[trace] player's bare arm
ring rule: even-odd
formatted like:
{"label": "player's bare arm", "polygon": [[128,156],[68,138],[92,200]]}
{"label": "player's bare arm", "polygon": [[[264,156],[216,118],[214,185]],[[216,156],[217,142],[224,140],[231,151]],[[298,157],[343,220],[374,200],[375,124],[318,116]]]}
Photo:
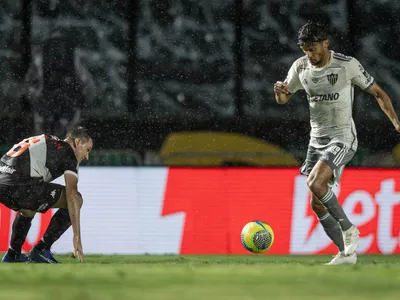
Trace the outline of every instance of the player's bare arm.
{"label": "player's bare arm", "polygon": [[388,117],[394,126],[396,130],[396,131],[400,132],[400,122],[392,104],[392,102],[390,98],[384,90],[376,83],[375,83],[366,91],[370,94],[374,96],[377,100],[382,110]]}
{"label": "player's bare arm", "polygon": [[278,104],[286,104],[290,99],[292,95],[289,91],[288,89],[288,85],[285,83],[281,81],[277,81],[274,85],[274,87],[275,99]]}
{"label": "player's bare arm", "polygon": [[66,199],[72,227],[73,231],[74,256],[79,258],[82,263],[83,261],[83,253],[81,240],[80,219],[80,210],[82,206],[83,202],[82,196],[78,191],[77,184],[79,179],[75,175],[67,173],[64,175],[66,184]]}

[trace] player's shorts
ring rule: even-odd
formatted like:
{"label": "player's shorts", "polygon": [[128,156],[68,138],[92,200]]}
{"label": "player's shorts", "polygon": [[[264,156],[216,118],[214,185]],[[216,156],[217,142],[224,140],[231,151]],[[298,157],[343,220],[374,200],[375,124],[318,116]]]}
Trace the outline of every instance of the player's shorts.
{"label": "player's shorts", "polygon": [[13,210],[16,211],[23,209],[44,213],[49,209],[56,204],[56,202],[60,199],[62,190],[65,189],[63,185],[45,182],[40,182],[40,183],[29,185],[8,185],[0,184],[0,203]]}
{"label": "player's shorts", "polygon": [[320,160],[324,161],[333,171],[333,176],[329,182],[329,185],[332,186],[339,183],[341,177],[345,166],[353,157],[355,153],[355,151],[348,147],[340,143],[336,143],[330,145],[323,148],[316,148],[309,145],[306,158],[300,169],[300,173],[304,175],[309,175],[316,163]]}

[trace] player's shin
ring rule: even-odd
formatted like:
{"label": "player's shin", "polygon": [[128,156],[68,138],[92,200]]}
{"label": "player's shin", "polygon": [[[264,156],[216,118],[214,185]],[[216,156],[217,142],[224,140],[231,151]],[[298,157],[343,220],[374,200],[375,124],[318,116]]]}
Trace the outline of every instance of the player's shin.
{"label": "player's shin", "polygon": [[67,230],[71,225],[71,223],[68,210],[66,209],[60,208],[53,216],[47,229],[43,237],[36,246],[36,249],[40,251],[49,250],[52,246]]}
{"label": "player's shin", "polygon": [[12,227],[12,231],[8,253],[10,255],[14,257],[15,258],[19,257],[19,256],[21,252],[22,246],[30,229],[33,217],[28,217],[24,216],[20,213],[18,213],[15,218]]}
{"label": "player's shin", "polygon": [[321,199],[321,201],[335,220],[338,222],[343,232],[347,230],[353,225],[349,220],[340,204],[339,204],[338,200],[336,196],[333,192],[332,189],[328,189],[326,193]]}
{"label": "player's shin", "polygon": [[344,242],[342,232],[340,227],[337,221],[328,213],[327,212],[324,216],[318,217],[318,221],[319,220],[327,235],[338,248],[341,253],[344,253]]}

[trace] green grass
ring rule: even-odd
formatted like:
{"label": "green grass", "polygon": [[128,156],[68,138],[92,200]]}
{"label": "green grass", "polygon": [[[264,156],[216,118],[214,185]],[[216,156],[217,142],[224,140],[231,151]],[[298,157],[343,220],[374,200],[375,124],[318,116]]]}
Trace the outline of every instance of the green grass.
{"label": "green grass", "polygon": [[67,256],[61,257],[62,265],[31,264],[0,264],[0,299],[35,299],[46,300],[81,299],[85,300],[120,299],[156,300],[161,299],[186,299],[195,300],[224,299],[228,300],[275,299],[344,299],[348,300],[367,299],[400,299],[400,256],[359,256],[359,263],[354,266],[323,266],[331,257],[321,256],[209,256],[86,256],[86,264],[81,264]]}

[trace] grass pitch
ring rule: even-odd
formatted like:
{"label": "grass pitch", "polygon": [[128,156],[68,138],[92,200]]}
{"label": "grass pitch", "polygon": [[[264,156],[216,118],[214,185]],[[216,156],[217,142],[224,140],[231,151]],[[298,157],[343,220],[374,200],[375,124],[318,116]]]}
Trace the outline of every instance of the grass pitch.
{"label": "grass pitch", "polygon": [[120,299],[156,300],[161,299],[219,300],[286,299],[349,299],[353,300],[362,299],[400,299],[400,256],[359,256],[358,264],[354,266],[323,266],[331,257],[321,256],[235,256],[87,256],[84,265],[66,256],[59,257],[63,264],[58,265],[36,264],[0,264],[0,299],[35,299],[46,300],[81,299],[85,300]]}

